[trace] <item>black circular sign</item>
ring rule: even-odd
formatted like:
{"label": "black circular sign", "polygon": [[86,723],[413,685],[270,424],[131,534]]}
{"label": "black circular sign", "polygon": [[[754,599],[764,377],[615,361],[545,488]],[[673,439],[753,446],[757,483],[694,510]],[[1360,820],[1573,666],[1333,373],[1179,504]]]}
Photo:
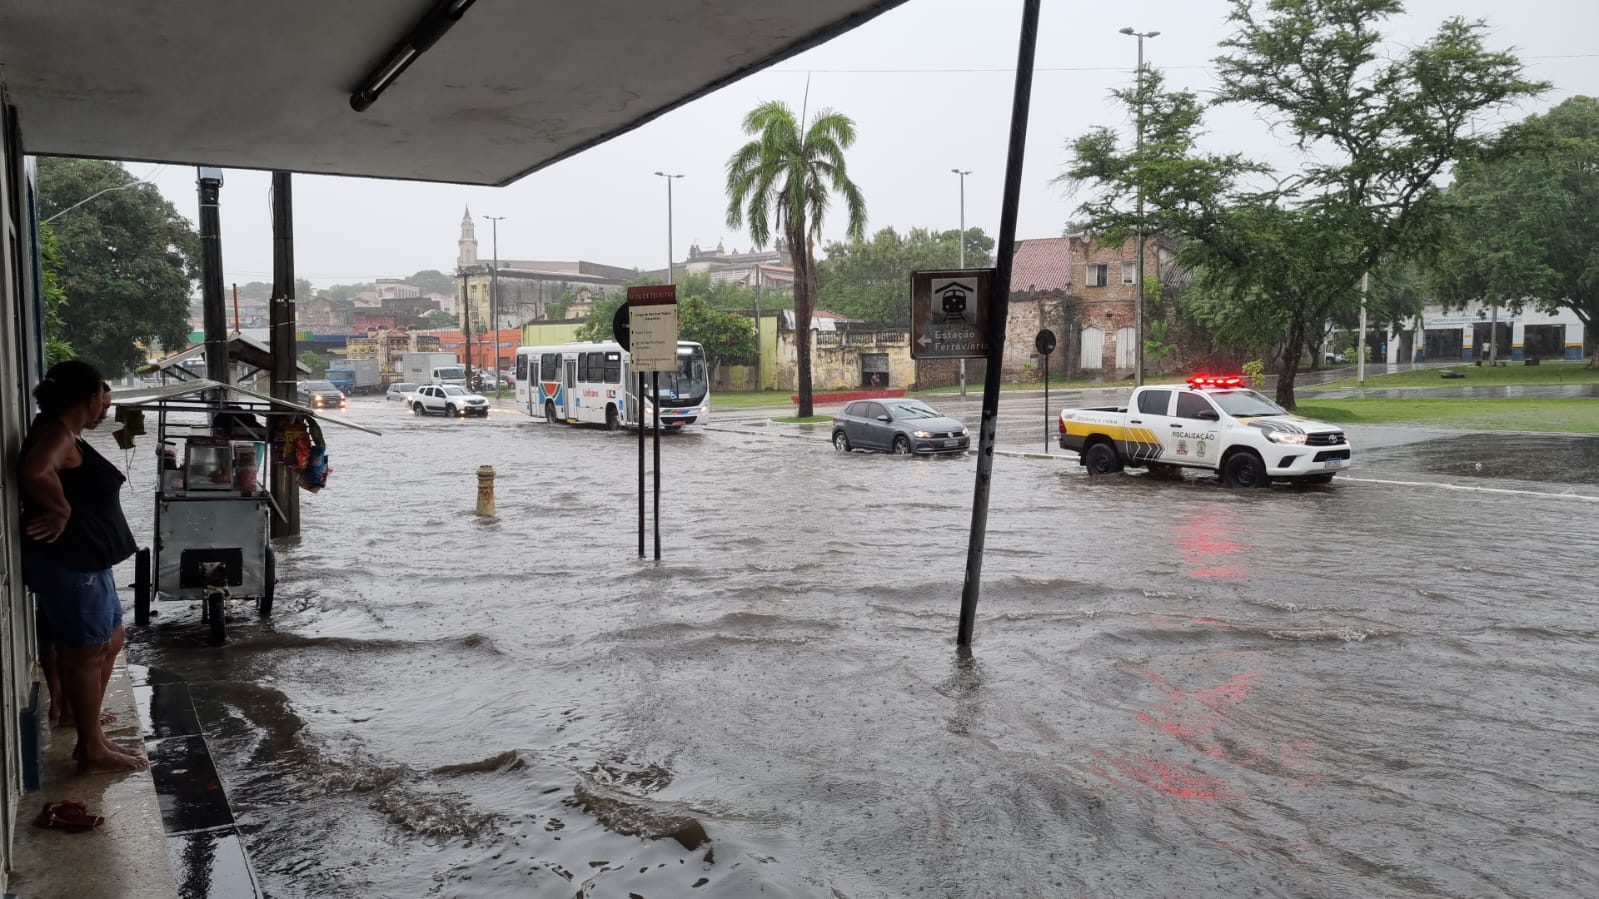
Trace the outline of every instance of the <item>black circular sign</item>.
{"label": "black circular sign", "polygon": [[624,303],[617,310],[613,318],[613,334],[616,340],[624,350],[630,350],[630,323],[629,306]]}
{"label": "black circular sign", "polygon": [[1035,340],[1035,347],[1040,354],[1045,355],[1051,354],[1056,349],[1056,336],[1051,330],[1045,329],[1038,333]]}

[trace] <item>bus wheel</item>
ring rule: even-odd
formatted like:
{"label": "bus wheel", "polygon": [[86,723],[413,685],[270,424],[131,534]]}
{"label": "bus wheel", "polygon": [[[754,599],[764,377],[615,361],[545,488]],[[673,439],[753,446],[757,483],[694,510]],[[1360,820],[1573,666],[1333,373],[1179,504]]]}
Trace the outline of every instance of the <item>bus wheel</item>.
{"label": "bus wheel", "polygon": [[608,404],[606,412],[606,428],[610,431],[615,431],[620,429],[620,423],[616,407]]}
{"label": "bus wheel", "polygon": [[547,423],[554,424],[558,422],[555,405],[552,401],[547,401],[545,407],[545,415]]}

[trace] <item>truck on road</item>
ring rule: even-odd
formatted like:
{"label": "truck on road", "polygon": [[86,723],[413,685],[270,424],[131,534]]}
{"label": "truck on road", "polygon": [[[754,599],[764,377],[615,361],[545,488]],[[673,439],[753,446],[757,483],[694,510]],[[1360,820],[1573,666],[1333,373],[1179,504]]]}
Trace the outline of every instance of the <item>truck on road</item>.
{"label": "truck on road", "polygon": [[401,362],[401,381],[419,384],[435,384],[452,383],[465,386],[465,371],[454,353],[446,352],[419,352],[404,352]]}
{"label": "truck on road", "polygon": [[347,395],[374,392],[380,388],[380,362],[374,359],[358,359],[338,362],[331,366],[324,377]]}
{"label": "truck on road", "polygon": [[1112,474],[1131,467],[1142,467],[1154,474],[1178,474],[1185,468],[1216,472],[1225,486],[1240,488],[1267,487],[1274,479],[1304,484],[1324,484],[1352,464],[1351,447],[1343,431],[1336,426],[1289,413],[1258,392],[1244,386],[1239,376],[1214,377],[1198,376],[1183,384],[1149,385],[1136,388],[1127,407],[1064,408],[1059,417],[1059,440],[1062,450],[1075,451],[1090,475]]}

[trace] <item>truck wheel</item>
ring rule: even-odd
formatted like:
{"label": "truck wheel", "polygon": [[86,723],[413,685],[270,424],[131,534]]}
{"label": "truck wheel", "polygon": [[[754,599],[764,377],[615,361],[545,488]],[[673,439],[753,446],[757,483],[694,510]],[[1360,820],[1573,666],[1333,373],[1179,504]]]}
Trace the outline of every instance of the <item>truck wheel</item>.
{"label": "truck wheel", "polygon": [[558,423],[558,421],[555,404],[551,401],[547,401],[545,407],[545,415],[547,423],[552,424]]}
{"label": "truck wheel", "polygon": [[137,551],[135,558],[134,602],[134,623],[138,626],[149,626],[152,593],[151,570],[151,551],[147,548],[142,548]]}
{"label": "truck wheel", "polygon": [[224,597],[219,593],[214,593],[204,599],[209,626],[209,638],[212,645],[219,646],[226,644],[226,632],[224,606]]}
{"label": "truck wheel", "polygon": [[1122,471],[1123,466],[1118,454],[1111,444],[1101,441],[1089,446],[1082,456],[1082,463],[1087,469],[1088,474],[1092,476],[1112,474]]}
{"label": "truck wheel", "polygon": [[271,617],[275,595],[275,552],[269,547],[266,552],[264,567],[263,592],[257,601],[258,615],[263,618]]}
{"label": "truck wheel", "polygon": [[1239,451],[1228,458],[1223,465],[1222,474],[1222,483],[1229,488],[1243,489],[1262,488],[1269,486],[1270,481],[1263,460],[1252,451]]}
{"label": "truck wheel", "polygon": [[606,411],[606,429],[610,431],[617,431],[620,427],[620,423],[617,410],[614,405],[608,405]]}

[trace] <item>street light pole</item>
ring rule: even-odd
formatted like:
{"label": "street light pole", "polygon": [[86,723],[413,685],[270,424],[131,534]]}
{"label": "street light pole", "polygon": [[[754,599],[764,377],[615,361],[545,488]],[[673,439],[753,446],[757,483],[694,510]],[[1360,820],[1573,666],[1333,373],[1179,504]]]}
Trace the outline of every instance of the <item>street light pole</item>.
{"label": "street light pole", "polygon": [[675,261],[675,254],[673,249],[672,232],[672,184],[673,180],[683,178],[683,174],[675,174],[657,171],[653,174],[666,178],[668,206],[668,267],[667,271],[669,284],[675,284],[673,272]]}
{"label": "street light pole", "polygon": [[[1135,386],[1142,386],[1144,382],[1144,323],[1145,239],[1144,202],[1141,176],[1137,185],[1136,213],[1138,222],[1135,297]],[[1119,32],[1125,35],[1134,36],[1137,40],[1137,69],[1135,75],[1135,86],[1137,105],[1135,120],[1136,135],[1135,142],[1137,155],[1141,166],[1144,97],[1143,93],[1144,39],[1159,36],[1159,31],[1139,32],[1130,27],[1123,27]]]}
{"label": "street light pole", "polygon": [[[951,171],[959,176],[960,186],[960,231],[958,240],[959,252],[959,268],[965,269],[964,249],[965,241],[964,214],[964,181],[966,176],[971,174],[971,170],[962,170],[952,167]],[[964,357],[959,360],[960,395],[963,399],[967,396],[966,361]]]}
{"label": "street light pole", "polygon": [[494,354],[492,372],[496,398],[501,398],[500,355],[497,277],[498,265],[497,242],[497,226],[499,221],[504,220],[505,216],[483,216],[492,222],[492,247],[493,261],[491,271],[491,326],[493,333]]}

